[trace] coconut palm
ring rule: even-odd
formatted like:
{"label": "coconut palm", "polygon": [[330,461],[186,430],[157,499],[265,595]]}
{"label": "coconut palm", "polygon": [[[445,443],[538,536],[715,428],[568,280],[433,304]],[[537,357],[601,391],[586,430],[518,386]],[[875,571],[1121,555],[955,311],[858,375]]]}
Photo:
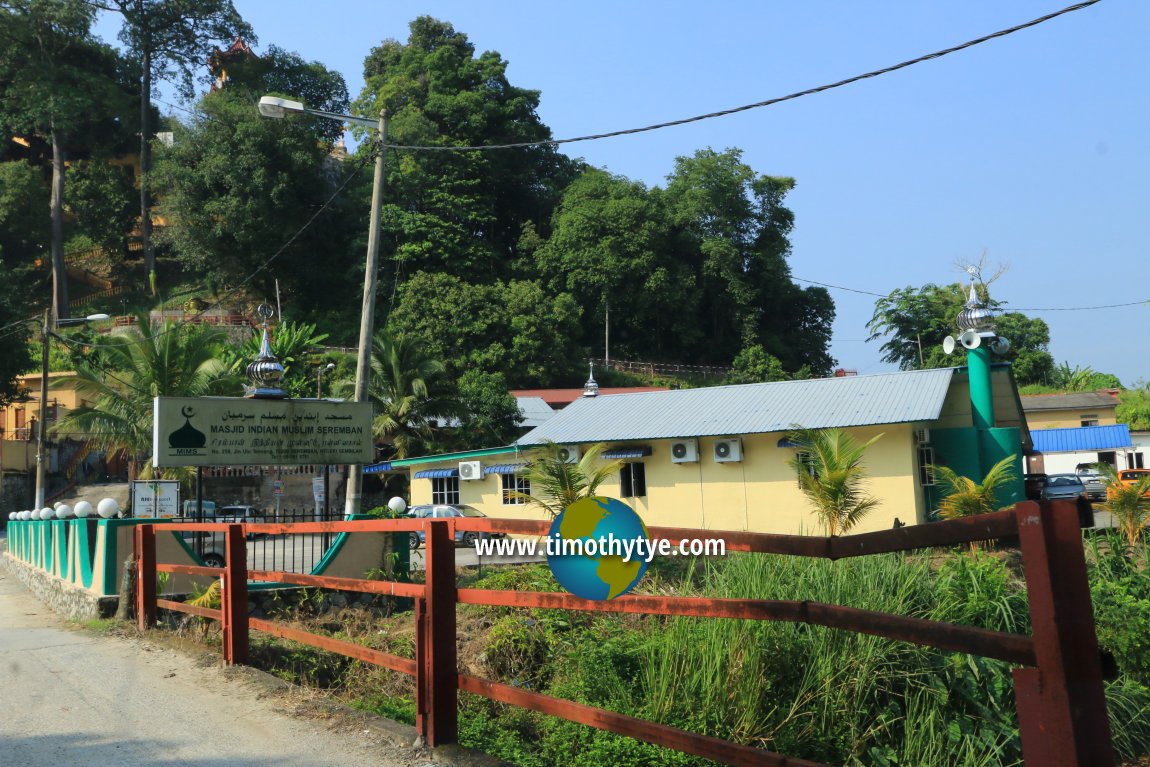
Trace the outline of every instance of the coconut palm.
{"label": "coconut palm", "polygon": [[599,486],[611,476],[621,470],[624,462],[616,460],[599,463],[600,455],[606,447],[602,442],[585,448],[578,463],[567,462],[561,454],[561,445],[547,441],[540,449],[540,454],[533,458],[520,476],[529,480],[532,494],[513,492],[513,496],[544,509],[553,518],[577,500],[595,495]]}
{"label": "coconut palm", "polygon": [[1150,474],[1131,484],[1124,484],[1119,478],[1117,470],[1107,463],[1099,463],[1094,466],[1101,473],[1107,488],[1107,500],[1099,506],[1112,515],[1119,529],[1132,547],[1137,544],[1145,527],[1150,520]]}
{"label": "coconut palm", "polygon": [[832,536],[846,533],[879,504],[878,500],[862,491],[866,476],[862,461],[865,450],[883,435],[878,435],[862,444],[841,429],[801,430],[790,433],[788,439],[799,451],[788,463],[797,473],[801,490],[815,508],[815,512],[826,534]]}
{"label": "coconut palm", "polygon": [[[368,396],[374,407],[373,434],[378,441],[391,443],[396,458],[405,458],[428,447],[434,438],[435,422],[455,417],[459,414],[459,404],[442,362],[431,357],[415,338],[391,335],[386,331],[379,331],[373,336]],[[354,381],[343,380],[332,387],[344,396],[350,396],[354,389]]]}
{"label": "coconut palm", "polygon": [[[158,474],[146,459],[152,452],[153,399],[158,396],[189,397],[213,395],[239,395],[240,379],[228,372],[218,354],[228,339],[222,331],[210,326],[167,322],[154,327],[145,314],[129,330],[94,345],[91,362],[77,365],[76,376],[69,379],[83,398],[94,403],[73,409],[60,419],[61,428],[85,434],[91,443],[109,453],[123,450],[140,477],[147,478]],[[184,471],[177,469],[160,471],[161,476],[183,479]]]}
{"label": "coconut palm", "polygon": [[1001,492],[1014,478],[1016,455],[1011,455],[1002,459],[989,470],[981,483],[976,483],[973,479],[963,476],[946,466],[932,466],[931,468],[944,494],[936,515],[943,519],[952,519],[993,512],[1001,509],[998,499]]}

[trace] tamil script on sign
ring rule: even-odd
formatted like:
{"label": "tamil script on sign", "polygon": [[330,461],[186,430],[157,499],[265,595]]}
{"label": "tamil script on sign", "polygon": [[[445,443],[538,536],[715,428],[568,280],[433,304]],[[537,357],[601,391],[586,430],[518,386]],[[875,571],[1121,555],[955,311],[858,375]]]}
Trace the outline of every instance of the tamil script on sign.
{"label": "tamil script on sign", "polygon": [[153,462],[156,467],[187,466],[326,464],[346,464],[369,463],[374,459],[371,423],[372,411],[370,403],[312,400],[225,398],[179,398],[159,397],[154,400]]}

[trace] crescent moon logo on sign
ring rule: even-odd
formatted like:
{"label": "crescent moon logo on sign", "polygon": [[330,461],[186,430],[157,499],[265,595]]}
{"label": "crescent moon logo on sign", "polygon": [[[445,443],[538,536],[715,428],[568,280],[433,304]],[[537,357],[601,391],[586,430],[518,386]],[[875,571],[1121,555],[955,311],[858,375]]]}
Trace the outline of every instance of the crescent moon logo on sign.
{"label": "crescent moon logo on sign", "polygon": [[185,406],[181,409],[181,413],[183,417],[188,418],[192,417],[195,413],[195,412],[192,406]]}

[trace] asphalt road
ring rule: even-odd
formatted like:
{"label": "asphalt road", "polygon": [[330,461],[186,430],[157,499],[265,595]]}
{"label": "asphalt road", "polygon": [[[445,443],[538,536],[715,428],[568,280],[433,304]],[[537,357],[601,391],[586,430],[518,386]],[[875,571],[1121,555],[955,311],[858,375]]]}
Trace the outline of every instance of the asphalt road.
{"label": "asphalt road", "polygon": [[289,715],[300,706],[287,695],[268,695],[267,689],[239,675],[229,674],[215,664],[202,666],[190,656],[136,637],[109,637],[72,629],[31,596],[13,576],[0,566],[0,703],[0,764],[16,767],[324,767],[423,767],[432,764],[424,753],[399,748],[374,730],[348,724],[348,718],[314,719]]}

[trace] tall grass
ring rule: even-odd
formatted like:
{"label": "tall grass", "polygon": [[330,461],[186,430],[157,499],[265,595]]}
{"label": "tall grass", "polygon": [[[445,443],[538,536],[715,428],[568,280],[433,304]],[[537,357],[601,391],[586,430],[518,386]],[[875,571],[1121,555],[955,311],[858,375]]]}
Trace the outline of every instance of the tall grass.
{"label": "tall grass", "polygon": [[[964,659],[901,642],[844,631],[789,623],[680,618],[670,620],[648,646],[641,677],[646,716],[693,730],[809,759],[848,764],[942,764],[967,765],[1014,764],[1020,759],[1008,668],[998,662]],[[1012,589],[1002,564],[988,557],[959,557],[937,577],[927,559],[888,555],[834,563],[779,556],[734,555],[711,567],[703,591],[720,598],[799,599],[864,608],[888,613],[1015,629],[1026,624],[1024,600]]]}

